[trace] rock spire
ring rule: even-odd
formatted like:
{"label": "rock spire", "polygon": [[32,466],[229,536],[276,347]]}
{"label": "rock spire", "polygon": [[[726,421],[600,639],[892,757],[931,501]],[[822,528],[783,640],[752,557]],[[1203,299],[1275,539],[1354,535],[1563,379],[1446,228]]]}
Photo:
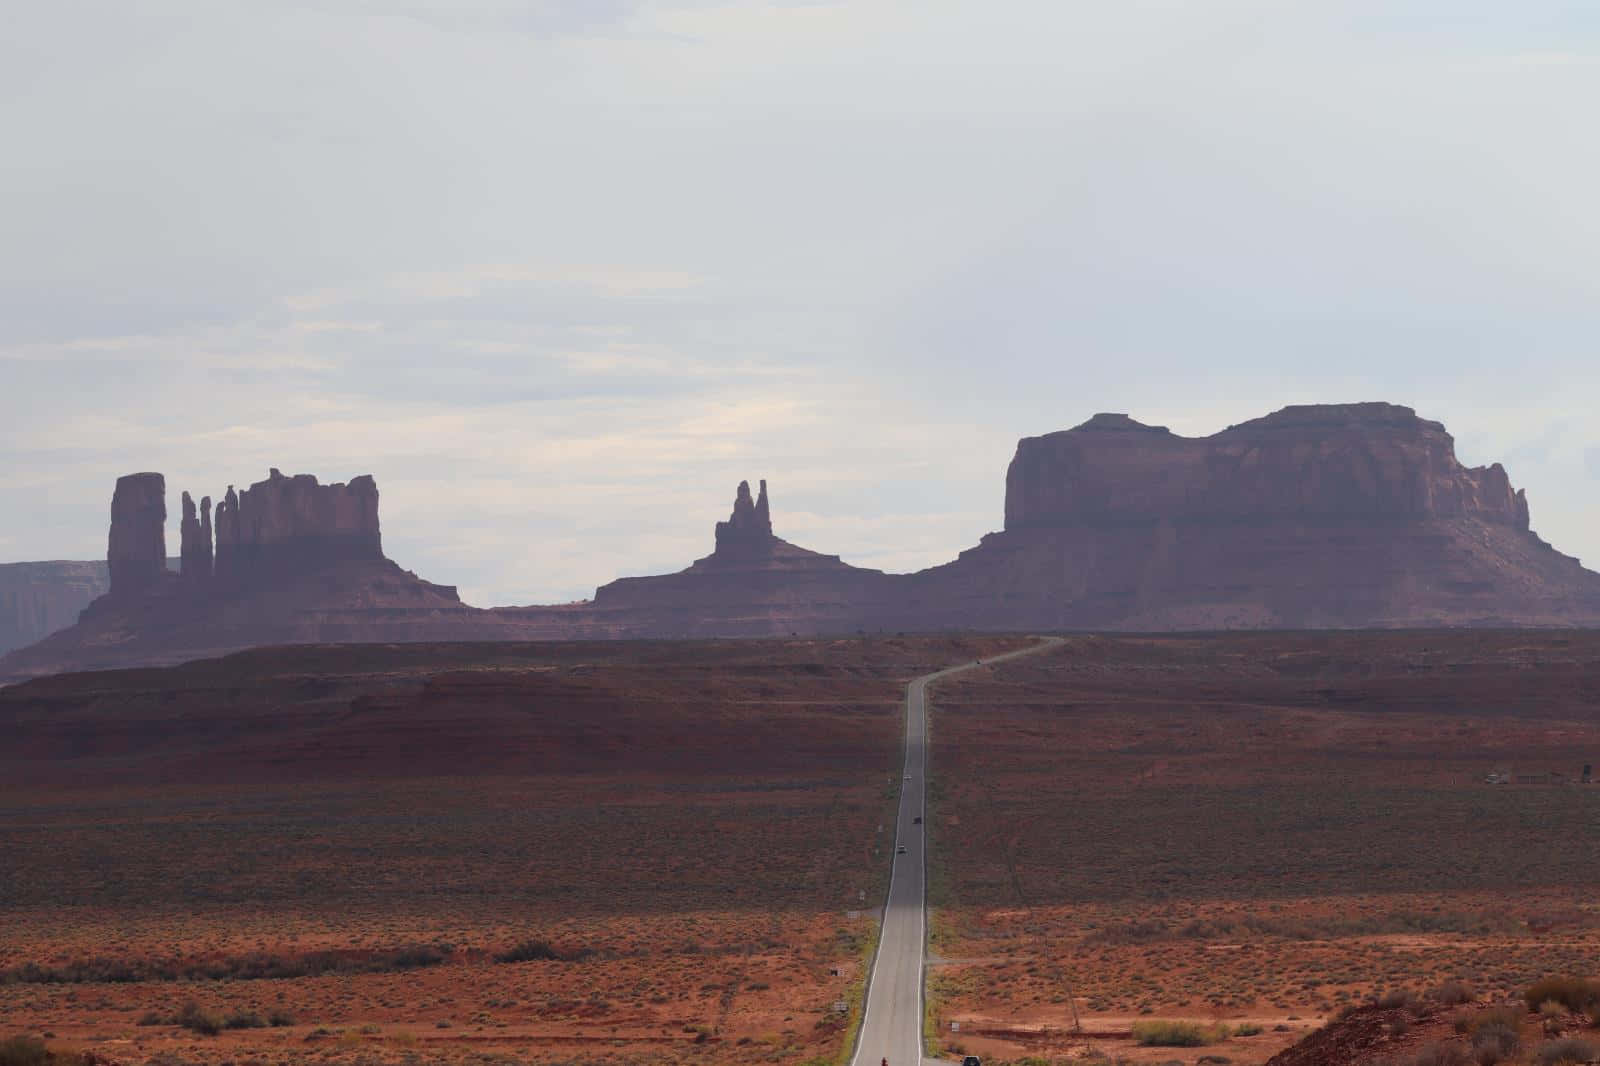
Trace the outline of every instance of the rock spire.
{"label": "rock spire", "polygon": [[137,595],[154,587],[161,579],[166,566],[164,477],[159,473],[144,472],[118,478],[114,492],[108,541],[108,560],[112,595],[119,596]]}

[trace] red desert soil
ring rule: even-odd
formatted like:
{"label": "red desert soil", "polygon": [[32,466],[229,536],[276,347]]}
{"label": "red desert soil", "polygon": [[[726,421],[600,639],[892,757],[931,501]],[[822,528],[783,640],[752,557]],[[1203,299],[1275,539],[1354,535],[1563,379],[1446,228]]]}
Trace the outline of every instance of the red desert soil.
{"label": "red desert soil", "polygon": [[[1061,650],[961,676],[940,687],[933,700],[935,966],[931,1011],[945,1047],[1002,1059],[1100,1054],[1163,1062],[1216,1056],[1258,1064],[1340,1009],[1399,987],[1422,989],[1459,977],[1487,1003],[1516,993],[1538,976],[1600,971],[1600,900],[1592,890],[1600,859],[1600,786],[1580,784],[1584,763],[1600,763],[1600,633],[1419,632],[1072,638]],[[1136,1047],[1126,1035],[1134,1022],[1167,1019],[1260,1026],[1262,1033],[1203,1048]],[[1509,772],[1512,784],[1485,783],[1493,771]]]}
{"label": "red desert soil", "polygon": [[[1022,638],[938,638],[811,641],[271,648],[177,668],[55,677],[0,691],[0,1024],[0,1037],[25,1030],[125,1063],[462,1062],[801,1062],[838,1056],[848,1022],[833,1003],[855,1003],[887,860],[879,829],[896,798],[905,678],[1026,643]],[[173,1023],[187,1002],[222,1019],[292,1022],[205,1036]],[[557,957],[503,963],[494,957],[533,940]]]}

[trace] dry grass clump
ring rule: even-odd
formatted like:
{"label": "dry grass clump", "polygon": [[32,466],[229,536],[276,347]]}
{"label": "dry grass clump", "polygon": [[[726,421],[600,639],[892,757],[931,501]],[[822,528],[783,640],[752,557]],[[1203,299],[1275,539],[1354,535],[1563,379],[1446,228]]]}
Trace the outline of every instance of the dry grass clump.
{"label": "dry grass clump", "polygon": [[1550,1041],[1540,1046],[1535,1053],[1534,1062],[1539,1066],[1575,1066],[1593,1061],[1600,1056],[1600,1050],[1591,1042],[1575,1037]]}
{"label": "dry grass clump", "polygon": [[1443,1006],[1458,1006],[1473,1002],[1477,998],[1472,989],[1464,982],[1457,980],[1450,980],[1442,983],[1430,991],[1428,998]]}
{"label": "dry grass clump", "polygon": [[1131,1027],[1133,1037],[1137,1043],[1144,1046],[1167,1047],[1195,1047],[1206,1046],[1227,1039],[1230,1030],[1224,1025],[1207,1026],[1197,1022],[1164,1020],[1136,1021]]}
{"label": "dry grass clump", "polygon": [[1520,1031],[1515,1027],[1501,1023],[1491,1023],[1477,1027],[1471,1037],[1471,1054],[1478,1066],[1492,1066],[1513,1059],[1521,1047]]}

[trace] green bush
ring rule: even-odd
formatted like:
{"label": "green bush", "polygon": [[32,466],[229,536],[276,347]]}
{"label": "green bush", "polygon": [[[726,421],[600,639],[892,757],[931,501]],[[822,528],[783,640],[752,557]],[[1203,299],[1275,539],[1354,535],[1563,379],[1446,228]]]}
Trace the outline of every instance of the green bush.
{"label": "green bush", "polygon": [[1137,1043],[1144,1046],[1167,1047],[1196,1047],[1205,1046],[1226,1038],[1228,1034],[1226,1027],[1209,1027],[1196,1022],[1180,1021],[1139,1021],[1132,1024],[1132,1035]]}
{"label": "green bush", "polygon": [[1233,1030],[1233,1035],[1240,1037],[1248,1037],[1258,1035],[1264,1030],[1260,1024],[1248,1022],[1238,1024]]}

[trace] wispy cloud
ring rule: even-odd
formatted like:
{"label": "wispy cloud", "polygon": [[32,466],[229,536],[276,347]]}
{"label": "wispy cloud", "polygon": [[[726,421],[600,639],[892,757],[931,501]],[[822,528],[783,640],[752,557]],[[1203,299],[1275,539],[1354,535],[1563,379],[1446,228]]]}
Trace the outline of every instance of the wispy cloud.
{"label": "wispy cloud", "polygon": [[569,599],[618,574],[677,568],[703,552],[739,478],[771,479],[780,534],[862,564],[906,570],[951,557],[1001,521],[1004,469],[1015,440],[1117,409],[1195,436],[1293,402],[1388,398],[1448,423],[1467,462],[1506,460],[1544,535],[1565,550],[1600,558],[1600,505],[1571,487],[1594,476],[1588,414],[1600,401],[1600,203],[1593,194],[1600,142],[1580,135],[1600,86],[1600,22],[1571,3],[1278,4],[1263,0],[1054,3],[730,3],[719,0],[324,0],[252,6],[173,0],[162,9],[91,0],[21,6],[0,43],[0,123],[8,133],[0,240],[0,512],[12,556],[100,554],[111,479],[133,468],[164,469],[172,487],[214,492],[279,468],[380,478],[389,549],[404,563],[485,603]]}

